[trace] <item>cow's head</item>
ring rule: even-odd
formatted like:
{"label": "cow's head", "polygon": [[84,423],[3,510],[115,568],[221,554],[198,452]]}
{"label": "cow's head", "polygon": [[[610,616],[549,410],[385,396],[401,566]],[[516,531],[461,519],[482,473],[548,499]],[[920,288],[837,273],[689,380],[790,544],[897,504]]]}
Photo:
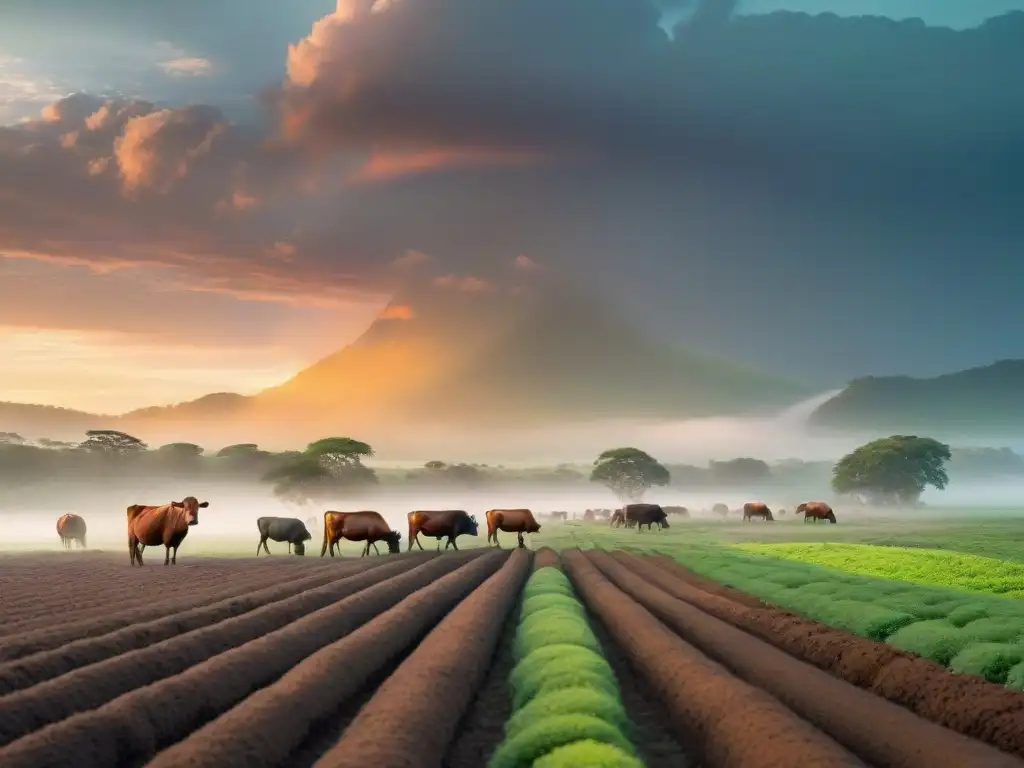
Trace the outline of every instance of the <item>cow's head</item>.
{"label": "cow's head", "polygon": [[475,515],[470,515],[465,518],[463,518],[465,522],[460,526],[463,533],[473,536],[478,536],[478,524]]}
{"label": "cow's head", "polygon": [[527,533],[535,533],[539,532],[541,528],[541,524],[537,523],[534,519],[528,525],[526,529]]}
{"label": "cow's head", "polygon": [[396,554],[400,553],[401,532],[395,531],[390,531],[384,538],[387,544],[390,554]]}
{"label": "cow's head", "polygon": [[301,556],[305,556],[305,546],[303,542],[294,542],[293,545],[293,550],[296,555]]}
{"label": "cow's head", "polygon": [[171,502],[174,507],[184,510],[183,514],[189,526],[197,525],[199,521],[199,514],[198,509],[209,507],[209,502],[199,502],[194,496],[188,496],[180,502]]}

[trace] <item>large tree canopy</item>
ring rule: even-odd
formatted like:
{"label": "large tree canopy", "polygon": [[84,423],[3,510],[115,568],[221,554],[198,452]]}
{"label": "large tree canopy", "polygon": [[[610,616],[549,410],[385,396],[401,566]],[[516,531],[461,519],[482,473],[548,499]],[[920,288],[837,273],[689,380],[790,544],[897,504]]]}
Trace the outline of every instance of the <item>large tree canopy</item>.
{"label": "large tree canopy", "polygon": [[853,495],[876,504],[915,504],[927,486],[944,489],[949,481],[944,464],[951,459],[950,447],[931,438],[895,435],[890,437],[878,439],[859,447],[842,458],[833,469],[832,487],[837,493]]}
{"label": "large tree canopy", "polygon": [[595,461],[590,480],[604,485],[614,492],[622,502],[638,502],[651,486],[667,486],[671,479],[669,470],[647,453],[631,446],[603,451]]}

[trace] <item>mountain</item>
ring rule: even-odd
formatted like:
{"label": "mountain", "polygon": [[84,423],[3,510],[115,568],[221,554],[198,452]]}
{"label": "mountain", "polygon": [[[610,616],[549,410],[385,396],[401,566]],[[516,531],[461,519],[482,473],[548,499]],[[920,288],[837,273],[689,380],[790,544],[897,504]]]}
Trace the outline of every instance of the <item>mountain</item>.
{"label": "mountain", "polygon": [[[403,286],[377,320],[357,340],[303,370],[284,383],[251,396],[221,393],[173,406],[144,408],[114,418],[14,404],[0,404],[0,429],[58,438],[93,427],[124,429],[151,441],[190,439],[216,442],[255,441],[269,433],[299,442],[337,431],[367,435],[424,429],[480,430],[513,427],[548,426],[562,422],[617,418],[677,419],[761,411],[790,404],[811,393],[800,385],[670,345],[630,325],[610,306],[565,280],[547,276],[502,287],[472,278],[437,276]],[[46,418],[45,427],[28,426],[34,413]]]}
{"label": "mountain", "polygon": [[972,436],[1024,434],[1024,360],[1003,360],[990,365],[929,378],[914,378],[903,376],[867,377],[854,380],[838,395],[822,404],[810,417],[810,425],[826,429],[867,430],[880,429],[890,433],[913,431]]}

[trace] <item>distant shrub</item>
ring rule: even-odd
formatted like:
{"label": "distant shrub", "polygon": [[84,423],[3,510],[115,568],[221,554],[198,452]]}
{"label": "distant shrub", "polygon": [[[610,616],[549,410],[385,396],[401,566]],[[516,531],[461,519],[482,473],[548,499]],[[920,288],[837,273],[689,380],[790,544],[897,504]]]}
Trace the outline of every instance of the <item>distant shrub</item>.
{"label": "distant shrub", "polygon": [[545,756],[534,761],[531,768],[579,768],[583,766],[590,768],[644,768],[643,762],[616,747],[587,739],[554,749]]}

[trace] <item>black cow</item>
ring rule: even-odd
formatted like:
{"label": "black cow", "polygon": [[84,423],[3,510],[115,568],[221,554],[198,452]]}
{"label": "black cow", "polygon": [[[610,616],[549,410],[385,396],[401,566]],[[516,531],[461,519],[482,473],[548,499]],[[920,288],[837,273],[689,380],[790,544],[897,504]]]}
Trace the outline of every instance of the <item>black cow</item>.
{"label": "black cow", "polygon": [[628,528],[630,523],[635,521],[638,532],[646,525],[650,531],[653,523],[657,523],[662,528],[668,528],[669,526],[666,513],[660,505],[654,504],[630,504],[625,507],[625,517]]}
{"label": "black cow", "polygon": [[261,538],[257,546],[257,557],[261,547],[269,556],[270,552],[266,543],[268,539],[278,542],[287,542],[289,546],[289,554],[295,547],[295,554],[300,556],[305,554],[304,542],[312,538],[306,526],[301,520],[294,518],[272,517],[261,517],[257,519],[257,524]]}

